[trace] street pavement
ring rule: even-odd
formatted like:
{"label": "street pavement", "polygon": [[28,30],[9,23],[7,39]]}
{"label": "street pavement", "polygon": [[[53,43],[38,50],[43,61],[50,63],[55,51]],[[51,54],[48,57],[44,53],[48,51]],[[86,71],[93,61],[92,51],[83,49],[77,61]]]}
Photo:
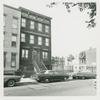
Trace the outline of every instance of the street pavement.
{"label": "street pavement", "polygon": [[22,82],[24,84],[20,84],[14,87],[8,87],[4,88],[4,96],[95,96],[96,94],[96,89],[94,81],[94,79],[91,79],[87,80],[74,80],[62,82],[58,82],[46,83],[40,83],[36,82],[25,84]]}

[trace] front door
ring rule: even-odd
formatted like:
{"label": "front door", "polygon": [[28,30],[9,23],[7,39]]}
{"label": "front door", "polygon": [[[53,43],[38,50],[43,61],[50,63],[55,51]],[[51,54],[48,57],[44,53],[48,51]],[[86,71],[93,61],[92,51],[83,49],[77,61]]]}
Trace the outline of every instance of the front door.
{"label": "front door", "polygon": [[39,69],[40,63],[40,53],[35,50],[33,50],[32,53],[32,61],[34,68],[35,73],[36,72],[40,72],[40,67]]}
{"label": "front door", "polygon": [[35,62],[40,62],[40,52],[38,52],[35,50],[33,50],[32,53],[32,60],[37,61]]}

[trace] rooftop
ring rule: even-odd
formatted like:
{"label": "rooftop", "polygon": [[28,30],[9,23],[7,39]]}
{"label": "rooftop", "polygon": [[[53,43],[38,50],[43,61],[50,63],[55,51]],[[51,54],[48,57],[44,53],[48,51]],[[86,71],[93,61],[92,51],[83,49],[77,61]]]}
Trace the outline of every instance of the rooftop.
{"label": "rooftop", "polygon": [[19,9],[8,5],[4,4],[4,7],[7,7],[15,10],[20,11]]}
{"label": "rooftop", "polygon": [[27,9],[23,7],[16,8],[8,5],[4,4],[4,6],[15,10],[19,11],[23,10],[29,12],[38,16],[40,16],[47,19],[51,20],[52,18],[42,14],[37,13],[31,10]]}
{"label": "rooftop", "polygon": [[21,7],[18,8],[21,10],[23,10],[29,12],[38,16],[40,16],[48,19],[51,20],[52,18],[42,14],[34,12],[34,11]]}

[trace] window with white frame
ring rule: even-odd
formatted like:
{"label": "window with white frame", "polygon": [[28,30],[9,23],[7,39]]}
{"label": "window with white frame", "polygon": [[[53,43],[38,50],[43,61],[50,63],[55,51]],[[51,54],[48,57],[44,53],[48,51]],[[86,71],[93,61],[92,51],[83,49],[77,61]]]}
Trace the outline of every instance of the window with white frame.
{"label": "window with white frame", "polygon": [[14,67],[15,69],[16,65],[16,53],[11,53],[11,67]]}
{"label": "window with white frame", "polygon": [[5,28],[6,24],[6,15],[4,15],[3,20],[3,25]]}
{"label": "window with white frame", "polygon": [[6,63],[7,57],[7,52],[4,52],[4,67],[6,67]]}
{"label": "window with white frame", "polygon": [[24,27],[26,26],[26,19],[24,18],[22,18],[21,22],[22,20],[21,24],[23,28]]}
{"label": "window with white frame", "polygon": [[45,45],[48,46],[49,46],[49,39],[47,38],[45,38]]}
{"label": "window with white frame", "polygon": [[26,50],[22,49],[22,58],[26,57],[25,56],[25,51]]}
{"label": "window with white frame", "polygon": [[21,33],[21,42],[25,42],[25,34],[23,33]]}
{"label": "window with white frame", "polygon": [[32,35],[30,35],[30,43],[33,44],[34,44],[34,36]]}
{"label": "window with white frame", "polygon": [[28,57],[28,50],[26,50],[26,55],[25,55],[27,59]]}
{"label": "window with white frame", "polygon": [[28,58],[28,50],[24,49],[22,49],[22,58]]}
{"label": "window with white frame", "polygon": [[34,29],[35,27],[35,22],[34,21],[30,21],[30,29]]}
{"label": "window with white frame", "polygon": [[49,33],[49,26],[47,25],[45,25],[45,32],[48,33]]}
{"label": "window with white frame", "polygon": [[42,54],[42,58],[45,59],[49,58],[48,57],[48,52],[44,52],[43,50]]}
{"label": "window with white frame", "polygon": [[42,45],[42,37],[38,37],[38,45]]}
{"label": "window with white frame", "polygon": [[16,34],[12,34],[12,47],[16,47],[17,43],[16,44],[17,40],[17,35]]}
{"label": "window with white frame", "polygon": [[17,29],[18,27],[18,19],[15,17],[13,17],[13,24],[12,25],[13,29]]}
{"label": "window with white frame", "polygon": [[42,32],[42,24],[40,23],[38,23],[38,31]]}

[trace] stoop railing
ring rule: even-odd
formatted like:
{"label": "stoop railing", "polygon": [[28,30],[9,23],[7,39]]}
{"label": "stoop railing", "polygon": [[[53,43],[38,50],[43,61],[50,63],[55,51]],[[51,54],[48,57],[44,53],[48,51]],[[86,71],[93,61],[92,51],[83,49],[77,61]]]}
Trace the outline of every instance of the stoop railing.
{"label": "stoop railing", "polygon": [[45,65],[43,61],[42,60],[38,63],[35,61],[33,61],[33,64],[35,68],[36,73],[39,73],[45,70],[48,70]]}

